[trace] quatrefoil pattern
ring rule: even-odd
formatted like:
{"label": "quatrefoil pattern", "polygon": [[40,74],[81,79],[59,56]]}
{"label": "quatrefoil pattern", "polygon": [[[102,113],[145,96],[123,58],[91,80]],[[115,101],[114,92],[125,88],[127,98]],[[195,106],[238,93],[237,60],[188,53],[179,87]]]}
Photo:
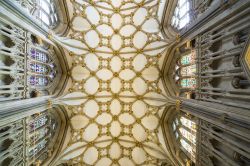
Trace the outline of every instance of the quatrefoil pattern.
{"label": "quatrefoil pattern", "polygon": [[71,0],[69,7],[73,12],[71,19],[70,38],[78,41],[81,45],[82,50],[77,53],[70,52],[73,60],[71,72],[72,84],[68,94],[63,99],[70,113],[70,119],[72,132],[72,136],[68,145],[60,159],[68,161],[69,165],[79,164],[80,165],[95,165],[99,166],[114,165],[160,165],[162,161],[166,159],[166,155],[159,139],[160,116],[166,105],[166,98],[161,79],[161,66],[159,62],[165,49],[168,44],[163,38],[160,29],[160,23],[157,14],[160,0]]}

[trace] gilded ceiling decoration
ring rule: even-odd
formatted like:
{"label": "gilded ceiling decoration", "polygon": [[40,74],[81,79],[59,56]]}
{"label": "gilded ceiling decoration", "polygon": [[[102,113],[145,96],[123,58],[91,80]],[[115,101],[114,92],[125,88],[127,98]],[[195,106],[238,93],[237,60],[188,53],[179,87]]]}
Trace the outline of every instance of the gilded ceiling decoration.
{"label": "gilded ceiling decoration", "polygon": [[[71,113],[70,117],[72,133],[72,136],[68,146],[60,157],[62,161],[66,161],[70,165],[78,164],[83,165],[98,165],[102,166],[109,165],[159,165],[163,162],[168,162],[167,154],[163,147],[162,142],[159,138],[161,113],[169,103],[168,97],[165,95],[162,84],[160,71],[161,67],[159,61],[168,44],[163,38],[160,29],[159,12],[160,0],[71,0],[69,8],[72,8],[71,29],[69,35],[70,39],[61,40],[55,37],[56,40],[68,48],[73,59],[71,72],[72,82],[72,86],[69,90],[69,94],[60,99],[58,102],[64,103]],[[74,40],[75,44],[66,44],[68,40]]]}

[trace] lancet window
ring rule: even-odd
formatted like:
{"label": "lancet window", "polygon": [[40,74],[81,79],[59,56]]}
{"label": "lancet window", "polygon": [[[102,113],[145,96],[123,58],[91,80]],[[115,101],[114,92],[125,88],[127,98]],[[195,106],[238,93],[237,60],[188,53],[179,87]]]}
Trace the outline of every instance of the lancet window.
{"label": "lancet window", "polygon": [[[49,146],[49,141],[53,139],[54,139],[55,134],[57,125],[58,125],[56,120],[54,116],[47,111],[46,111],[39,114],[35,114],[30,117],[26,119],[26,126],[27,130],[26,135],[27,141],[27,156],[30,164],[33,163],[37,162],[37,160],[40,160],[41,156],[44,156],[46,151],[46,156],[48,156],[48,152],[51,150]],[[41,163],[45,161],[40,161]]]}
{"label": "lancet window", "polygon": [[188,117],[187,117],[184,115],[176,118],[175,119],[172,124],[172,128],[174,132],[174,135],[178,143],[185,154],[194,162],[195,162],[196,146],[196,134],[197,130],[196,123]]}
{"label": "lancet window", "polygon": [[29,65],[28,68],[30,72],[29,71],[29,76],[28,81],[31,86],[35,86],[39,87],[44,86],[48,86],[56,76],[57,75],[57,71],[56,66],[51,56],[52,53],[51,50],[45,49],[38,45],[40,44],[35,43],[31,42],[33,43],[27,48],[29,49],[28,54],[28,61]]}
{"label": "lancet window", "polygon": [[197,82],[196,77],[197,68],[195,59],[196,57],[194,49],[187,54],[181,55],[179,60],[177,62],[175,74],[175,80],[180,87],[180,88],[187,89],[195,89],[196,87]]}

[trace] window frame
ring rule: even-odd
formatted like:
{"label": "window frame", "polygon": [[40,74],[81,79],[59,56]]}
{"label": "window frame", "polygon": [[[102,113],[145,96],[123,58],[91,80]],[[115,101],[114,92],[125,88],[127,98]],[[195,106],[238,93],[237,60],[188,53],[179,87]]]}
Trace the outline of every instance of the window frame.
{"label": "window frame", "polygon": [[[173,121],[171,126],[173,133],[175,139],[178,145],[183,152],[194,162],[195,162],[196,157],[197,133],[197,124],[196,122],[185,115],[181,115],[176,117],[175,117]],[[190,140],[184,136],[180,130],[181,129],[183,129],[190,133],[195,141],[191,140]],[[191,151],[191,152],[182,145],[181,140],[183,140],[192,148]],[[183,123],[181,121],[182,118],[184,118],[184,120],[189,121],[191,121],[187,123],[191,123],[191,128]],[[174,131],[174,125],[176,126]],[[195,125],[195,127],[192,126]],[[177,136],[178,134],[178,138]]]}

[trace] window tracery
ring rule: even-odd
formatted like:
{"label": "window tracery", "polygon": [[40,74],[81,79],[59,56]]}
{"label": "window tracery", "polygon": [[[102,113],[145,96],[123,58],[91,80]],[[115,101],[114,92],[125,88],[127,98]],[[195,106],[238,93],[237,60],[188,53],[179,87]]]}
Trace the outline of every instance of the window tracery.
{"label": "window tracery", "polygon": [[39,45],[32,43],[32,45],[29,45],[28,49],[29,49],[28,61],[29,67],[28,65],[29,75],[29,82],[31,86],[35,86],[40,87],[44,86],[45,87],[49,85],[56,76],[57,75],[57,71],[56,66],[51,56],[52,53],[51,50],[47,50],[40,47],[39,46]]}
{"label": "window tracery", "polygon": [[26,154],[28,158],[28,161],[30,165],[35,165],[38,160],[41,164],[46,161],[46,160],[49,156],[48,153],[51,149],[50,148],[50,142],[55,139],[55,134],[58,129],[58,123],[55,116],[48,110],[38,114],[33,114],[32,116],[25,118],[27,131],[26,134],[26,147],[27,151]]}
{"label": "window tracery", "polygon": [[174,133],[174,135],[177,141],[180,145],[183,150],[192,161],[195,162],[196,150],[196,123],[185,116],[176,117],[172,124],[172,129]]}
{"label": "window tracery", "polygon": [[177,62],[175,69],[176,69],[174,76],[175,81],[176,81],[180,88],[186,89],[190,89],[191,90],[196,88],[197,83],[196,74],[197,70],[195,50],[193,50],[189,52],[191,53],[186,54],[182,54]]}
{"label": "window tracery", "polygon": [[58,60],[53,47],[48,47],[48,44],[36,36],[25,30],[15,25],[4,19],[0,18],[1,27],[0,28],[0,49],[1,53],[0,58],[0,101],[12,100],[17,99],[23,99],[27,98],[36,97],[39,95],[46,95],[49,88],[53,91],[54,85],[58,83],[61,76],[61,70],[59,66]]}
{"label": "window tracery", "polygon": [[44,25],[48,27],[55,27],[58,23],[58,15],[56,11],[55,5],[55,1],[53,0],[36,0],[32,1],[20,0],[15,0],[19,5],[20,8],[27,11],[27,12],[39,21]]}
{"label": "window tracery", "polygon": [[171,25],[179,30],[186,26],[190,21],[190,16],[191,4],[190,0],[178,0],[177,5],[174,12],[174,15],[172,16]]}

